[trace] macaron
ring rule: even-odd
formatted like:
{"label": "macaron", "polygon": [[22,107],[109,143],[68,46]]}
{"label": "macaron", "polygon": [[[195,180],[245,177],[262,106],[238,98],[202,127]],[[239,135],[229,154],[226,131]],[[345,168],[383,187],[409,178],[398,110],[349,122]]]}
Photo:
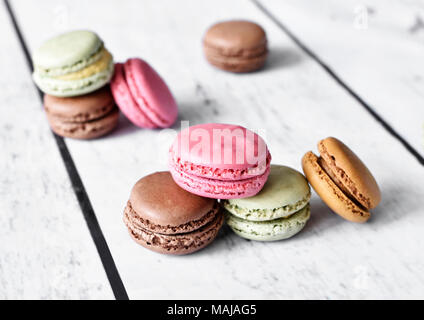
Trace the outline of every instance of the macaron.
{"label": "macaron", "polygon": [[370,171],[355,153],[341,141],[333,137],[329,137],[318,142],[318,150],[321,156],[317,156],[309,150],[303,157],[302,162],[303,170],[309,182],[313,188],[321,198],[333,211],[349,221],[361,223],[365,222],[371,217],[370,210],[376,207],[381,200],[381,193],[378,184]]}
{"label": "macaron", "polygon": [[130,198],[124,211],[124,221],[132,238],[139,244],[148,249],[161,253],[179,255],[192,253],[203,248],[212,242],[215,238],[224,221],[222,210],[216,200],[202,197],[192,194],[179,187],[173,180],[169,172],[156,172],[140,179],[132,189]]}
{"label": "macaron", "polygon": [[226,199],[250,197],[258,193],[264,185],[269,175],[271,156],[264,140],[257,134],[241,126],[226,124],[209,123],[193,126],[182,130],[177,136],[169,151],[169,169],[176,183],[182,188],[192,193],[209,198]]}
{"label": "macaron", "polygon": [[117,126],[119,117],[119,111],[114,102],[112,95],[108,86],[106,86],[98,90],[88,94],[75,97],[58,97],[44,94],[44,106],[48,120],[53,131],[60,136],[78,139],[91,139],[100,137],[112,131]]}
{"label": "macaron", "polygon": [[265,63],[268,54],[266,33],[262,27],[255,23],[243,20],[235,20],[231,21],[226,21],[218,23],[210,27],[205,34],[203,40],[203,47],[205,56],[209,63],[216,67],[227,71],[240,73],[243,72],[249,72],[257,70],[263,67]]}
{"label": "macaron", "polygon": [[262,190],[256,195],[251,197],[240,199],[231,199],[222,201],[222,205],[227,211],[226,218],[228,224],[233,231],[243,238],[260,241],[272,241],[290,238],[302,230],[310,217],[309,199],[311,195],[308,183],[304,176],[299,172],[287,166],[275,165],[271,165],[269,177]]}
{"label": "macaron", "polygon": [[103,42],[96,33],[86,30],[79,30],[62,34],[51,39],[42,44],[42,46],[35,51],[32,58],[34,66],[33,78],[38,87],[44,92],[50,95],[61,97],[68,97],[86,94],[96,90],[108,83],[112,77],[114,66],[112,55],[104,46]]}
{"label": "macaron", "polygon": [[175,100],[170,90],[164,81],[156,71],[144,60],[137,58],[132,58],[123,63],[117,63],[115,66],[115,72],[111,82],[111,89],[116,102],[121,110],[131,122],[142,128],[167,128],[173,125],[177,118],[178,114],[178,108]]}

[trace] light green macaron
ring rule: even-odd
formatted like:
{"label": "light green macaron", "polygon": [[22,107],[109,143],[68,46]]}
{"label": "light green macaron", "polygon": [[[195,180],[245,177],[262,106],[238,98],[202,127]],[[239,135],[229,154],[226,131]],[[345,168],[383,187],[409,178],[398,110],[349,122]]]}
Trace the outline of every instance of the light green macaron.
{"label": "light green macaron", "polygon": [[54,96],[65,97],[81,95],[91,92],[100,88],[109,82],[113,74],[114,65],[112,56],[105,48],[102,41],[95,32],[84,30],[80,30],[62,34],[47,41],[38,49],[34,52],[33,57],[34,68],[33,79],[41,90],[46,93]]}
{"label": "light green macaron", "polygon": [[310,217],[310,208],[308,204],[304,208],[287,218],[281,218],[268,221],[251,221],[239,218],[231,214],[227,213],[226,218],[227,223],[235,233],[244,238],[259,241],[275,241],[289,238],[301,231],[309,219]]}
{"label": "light green macaron", "polygon": [[270,174],[266,183],[262,190],[255,196],[246,198],[225,200],[223,204],[226,210],[238,217],[252,221],[266,221],[289,216],[298,211],[307,205],[311,196],[310,188],[306,179],[301,173],[289,167],[278,165],[271,165]]}
{"label": "light green macaron", "polygon": [[243,237],[250,239],[264,241],[271,241],[289,238],[300,231],[304,226],[310,217],[309,202],[311,195],[309,184],[304,176],[299,172],[289,167],[278,165],[271,165],[270,175],[262,190],[256,196],[239,199],[231,199],[222,201],[222,204],[227,211],[227,223],[236,233]]}

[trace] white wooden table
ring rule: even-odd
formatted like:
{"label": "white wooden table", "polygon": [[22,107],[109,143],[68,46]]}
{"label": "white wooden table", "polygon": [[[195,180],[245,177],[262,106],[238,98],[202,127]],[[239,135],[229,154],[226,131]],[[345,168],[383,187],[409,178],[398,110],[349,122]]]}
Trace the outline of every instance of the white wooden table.
{"label": "white wooden table", "polygon": [[[375,298],[424,298],[424,37],[424,0],[365,0],[360,7],[357,1],[318,0],[198,1],[194,0],[52,1],[11,0],[0,4],[0,103],[2,112],[0,119],[0,298],[137,299],[172,298],[272,298],[364,299]],[[38,93],[32,82],[25,48],[30,52],[48,38],[63,31],[84,28],[92,29],[99,33],[118,62],[134,56],[145,58],[163,75],[179,102],[180,120],[189,120],[191,125],[207,122],[237,123],[252,129],[263,128],[274,162],[300,169],[300,160],[304,152],[313,149],[319,139],[332,135],[342,139],[358,153],[372,170],[382,188],[383,201],[366,225],[351,224],[331,213],[315,194],[312,199],[312,218],[303,232],[290,240],[273,243],[261,243],[243,240],[224,228],[212,246],[195,254],[182,257],[163,256],[143,249],[131,240],[122,221],[122,213],[132,185],[143,175],[166,168],[167,151],[173,137],[171,133],[136,129],[123,118],[113,135],[95,141],[78,141],[56,138],[50,132]],[[269,63],[264,71],[246,75],[229,74],[210,67],[202,57],[201,38],[206,28],[217,20],[246,17],[259,23],[267,30],[270,46]]]}

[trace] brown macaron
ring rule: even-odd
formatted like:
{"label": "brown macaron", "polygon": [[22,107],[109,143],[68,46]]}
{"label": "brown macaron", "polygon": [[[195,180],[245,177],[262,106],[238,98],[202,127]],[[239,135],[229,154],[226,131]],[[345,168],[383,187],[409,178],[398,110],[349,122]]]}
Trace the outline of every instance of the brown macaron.
{"label": "brown macaron", "polygon": [[257,70],[263,67],[265,63],[268,54],[266,33],[262,27],[255,23],[248,21],[238,20],[217,23],[208,29],[203,38],[203,47],[206,58],[210,63],[220,69],[232,72],[249,72]]}
{"label": "brown macaron", "polygon": [[319,141],[318,148],[321,157],[318,157],[310,151],[305,154],[302,160],[303,170],[307,179],[311,185],[324,202],[335,212],[349,221],[362,223],[367,221],[370,217],[369,210],[375,208],[381,200],[381,194],[377,182],[371,173],[365,165],[352,150],[347,147],[342,141],[332,137]]}
{"label": "brown macaron", "polygon": [[160,253],[180,255],[192,253],[205,247],[214,240],[224,221],[224,217],[216,200],[202,197],[189,193],[177,185],[169,172],[156,172],[140,179],[132,189],[130,198],[124,211],[124,221],[132,238],[141,245],[149,249]]}
{"label": "brown macaron", "polygon": [[88,94],[80,96],[66,98],[53,96],[46,94],[44,96],[44,106],[48,120],[53,131],[60,136],[78,139],[90,139],[97,138],[106,134],[113,130],[117,125],[119,117],[119,112],[114,102],[109,86],[106,86],[98,90]]}

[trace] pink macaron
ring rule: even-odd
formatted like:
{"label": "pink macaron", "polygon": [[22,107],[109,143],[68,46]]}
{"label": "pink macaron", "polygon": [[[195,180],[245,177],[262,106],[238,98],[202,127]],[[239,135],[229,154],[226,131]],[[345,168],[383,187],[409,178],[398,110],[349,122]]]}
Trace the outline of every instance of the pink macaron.
{"label": "pink macaron", "polygon": [[210,123],[193,126],[182,130],[176,138],[169,151],[169,165],[170,171],[176,183],[185,190],[198,195],[211,198],[222,199],[244,198],[255,195],[262,189],[269,175],[271,156],[263,139],[255,133],[243,127],[234,125]]}
{"label": "pink macaron", "polygon": [[136,125],[143,128],[167,128],[173,125],[177,118],[178,114],[178,110],[176,102],[171,92],[165,82],[153,68],[148,63],[141,59],[137,58],[133,58],[127,60],[124,64],[120,63],[115,64],[115,72],[110,84],[111,90],[117,105],[130,121]]}

